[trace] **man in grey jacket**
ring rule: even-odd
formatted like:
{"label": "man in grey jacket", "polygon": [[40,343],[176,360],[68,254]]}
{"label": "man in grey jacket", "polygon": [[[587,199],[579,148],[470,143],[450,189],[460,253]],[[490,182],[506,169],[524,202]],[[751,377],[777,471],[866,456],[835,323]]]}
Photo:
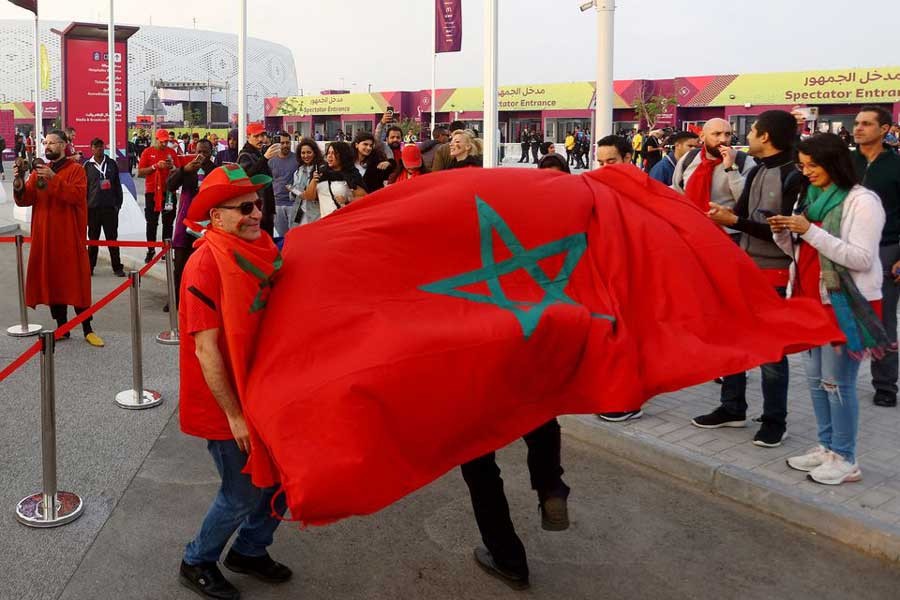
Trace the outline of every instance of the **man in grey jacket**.
{"label": "man in grey jacket", "polygon": [[[794,145],[796,138],[796,122],[793,116],[785,111],[774,110],[761,113],[748,134],[750,154],[758,160],[757,164],[748,170],[744,188],[733,209],[714,203],[710,206],[709,216],[716,224],[739,231],[738,243],[766,275],[770,284],[784,297],[789,277],[790,259],[775,243],[766,218],[776,215],[790,215],[804,183],[804,178],[795,168]],[[752,442],[762,447],[778,447],[786,436],[788,377],[788,362],[785,356],[780,361],[761,365],[762,377],[763,413],[760,419],[761,425]],[[691,423],[699,428],[746,427],[746,372],[724,377],[721,392],[721,405],[711,413],[694,418]]]}

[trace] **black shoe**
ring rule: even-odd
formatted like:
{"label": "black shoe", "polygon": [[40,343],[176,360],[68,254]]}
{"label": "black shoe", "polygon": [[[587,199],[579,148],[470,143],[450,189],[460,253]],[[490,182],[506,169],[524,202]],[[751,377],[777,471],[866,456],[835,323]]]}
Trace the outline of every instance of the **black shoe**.
{"label": "black shoe", "polygon": [[113,272],[116,277],[124,278],[128,276],[127,275],[122,268],[118,269],[113,271]]}
{"label": "black shoe", "polygon": [[785,426],[780,424],[764,421],[758,431],[755,435],[753,440],[753,444],[761,447],[772,448],[779,447],[788,436],[786,432]]}
{"label": "black shoe", "polygon": [[478,547],[474,551],[474,557],[476,562],[480,568],[490,575],[500,580],[514,590],[526,590],[530,585],[527,573],[523,574],[515,573],[502,568],[496,564],[490,552],[486,548]]}
{"label": "black shoe", "polygon": [[222,564],[232,572],[246,574],[268,583],[282,583],[288,581],[292,575],[291,569],[284,565],[275,561],[267,554],[257,557],[250,557],[242,555],[231,549]]}
{"label": "black shoe", "polygon": [[569,528],[570,524],[567,507],[567,499],[560,496],[551,496],[539,504],[543,529],[549,531],[563,531]]}
{"label": "black shoe", "polygon": [[145,264],[147,264],[153,259],[155,254],[153,250],[152,249],[148,249],[148,250],[145,257]]}
{"label": "black shoe", "polygon": [[194,566],[190,565],[182,561],[179,574],[179,580],[181,584],[195,592],[201,596],[218,600],[239,600],[240,592],[223,575],[215,563],[206,563]]}
{"label": "black shoe", "polygon": [[166,303],[163,308],[163,312],[168,313],[170,309],[169,305],[170,304]]}
{"label": "black shoe", "polygon": [[897,395],[892,393],[878,390],[875,394],[873,399],[873,403],[878,406],[887,407],[893,407],[897,406]]}
{"label": "black shoe", "polygon": [[633,419],[640,419],[643,415],[643,411],[639,409],[634,411],[621,412],[599,413],[596,415],[601,419],[610,422],[621,422]]}
{"label": "black shoe", "polygon": [[691,422],[694,426],[701,428],[710,429],[725,427],[746,427],[746,417],[730,413],[720,406],[711,413],[694,418]]}

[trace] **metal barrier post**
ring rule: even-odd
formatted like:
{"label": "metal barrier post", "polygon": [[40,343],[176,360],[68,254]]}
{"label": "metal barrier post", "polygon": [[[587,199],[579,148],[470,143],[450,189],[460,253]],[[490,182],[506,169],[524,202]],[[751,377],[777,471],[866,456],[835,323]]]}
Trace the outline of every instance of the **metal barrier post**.
{"label": "metal barrier post", "polygon": [[142,356],[142,340],[140,292],[140,273],[136,271],[130,271],[131,288],[130,293],[131,307],[133,369],[133,388],[116,394],[115,402],[122,408],[129,409],[144,409],[154,407],[162,403],[163,399],[159,392],[143,389]]}
{"label": "metal barrier post", "polygon": [[15,337],[26,337],[38,334],[44,328],[39,324],[30,324],[28,320],[28,315],[25,297],[25,284],[23,252],[24,237],[19,233],[15,237],[17,264],[18,293],[20,316],[20,324],[7,328],[8,335]]}
{"label": "metal barrier post", "polygon": [[57,466],[55,412],[55,376],[53,359],[55,346],[54,339],[54,332],[41,332],[41,410],[42,432],[42,491],[22,499],[18,504],[16,510],[16,517],[19,522],[29,527],[44,528],[59,526],[75,520],[83,514],[83,502],[77,494],[57,490]]}
{"label": "metal barrier post", "polygon": [[165,256],[165,261],[167,280],[170,329],[159,334],[156,338],[157,342],[164,345],[179,345],[178,316],[176,301],[174,274],[174,248],[171,247],[171,240],[164,240],[169,246]]}

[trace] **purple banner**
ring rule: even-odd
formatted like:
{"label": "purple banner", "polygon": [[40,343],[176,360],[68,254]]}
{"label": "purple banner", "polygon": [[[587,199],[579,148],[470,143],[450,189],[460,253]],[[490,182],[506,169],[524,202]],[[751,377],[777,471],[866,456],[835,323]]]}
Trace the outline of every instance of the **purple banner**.
{"label": "purple banner", "polygon": [[462,13],[461,8],[462,0],[435,0],[435,53],[457,52],[461,51],[462,33]]}
{"label": "purple banner", "polygon": [[37,0],[9,0],[13,4],[19,6],[36,14],[37,14]]}

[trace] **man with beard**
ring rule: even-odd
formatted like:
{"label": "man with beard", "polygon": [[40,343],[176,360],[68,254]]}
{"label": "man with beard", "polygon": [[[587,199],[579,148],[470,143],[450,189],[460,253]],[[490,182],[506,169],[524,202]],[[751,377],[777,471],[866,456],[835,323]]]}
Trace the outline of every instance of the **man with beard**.
{"label": "man with beard", "polygon": [[[247,126],[247,141],[238,156],[237,162],[251,178],[257,175],[264,175],[271,178],[271,172],[268,161],[276,156],[280,151],[280,145],[272,145],[268,147],[264,155],[262,151],[263,141],[266,136],[265,126],[261,123],[253,123]],[[260,227],[271,236],[274,236],[275,199],[272,186],[266,186],[257,192],[259,198],[262,202],[262,216],[260,222]]]}
{"label": "man with beard", "polygon": [[[162,215],[162,239],[171,239],[176,211],[174,204],[169,206],[166,200],[166,191],[165,184],[170,171],[178,159],[176,152],[168,146],[169,134],[167,130],[161,129],[156,132],[156,145],[147,149],[142,153],[137,172],[138,177],[145,178],[145,202],[146,238],[148,242],[155,242],[161,213]],[[154,250],[149,248],[145,257],[145,263],[149,262],[154,257]]]}
{"label": "man with beard", "polygon": [[401,128],[396,125],[391,125],[387,131],[386,152],[387,156],[395,161],[395,164],[400,164],[402,161],[403,133]]}
{"label": "man with beard", "polygon": [[[733,132],[730,123],[723,119],[715,118],[707,122],[703,127],[700,138],[701,147],[686,154],[678,163],[673,174],[672,188],[683,194],[701,210],[707,214],[711,202],[732,210],[744,189],[745,173],[755,166],[754,160],[745,153],[734,150],[731,146]],[[733,231],[727,230],[729,234],[736,235]]]}
{"label": "man with beard", "polygon": [[[40,304],[48,305],[58,327],[64,326],[67,321],[68,305],[74,306],[77,315],[91,305],[90,269],[87,250],[84,242],[87,225],[87,178],[83,168],[66,157],[65,150],[69,140],[63,131],[53,130],[43,140],[47,163],[36,166],[26,182],[13,193],[17,206],[32,206],[31,241],[26,282],[26,304],[33,308]],[[92,331],[90,318],[81,323],[86,340],[91,346],[102,347],[105,342]],[[15,164],[13,173],[15,179],[25,176]]]}

